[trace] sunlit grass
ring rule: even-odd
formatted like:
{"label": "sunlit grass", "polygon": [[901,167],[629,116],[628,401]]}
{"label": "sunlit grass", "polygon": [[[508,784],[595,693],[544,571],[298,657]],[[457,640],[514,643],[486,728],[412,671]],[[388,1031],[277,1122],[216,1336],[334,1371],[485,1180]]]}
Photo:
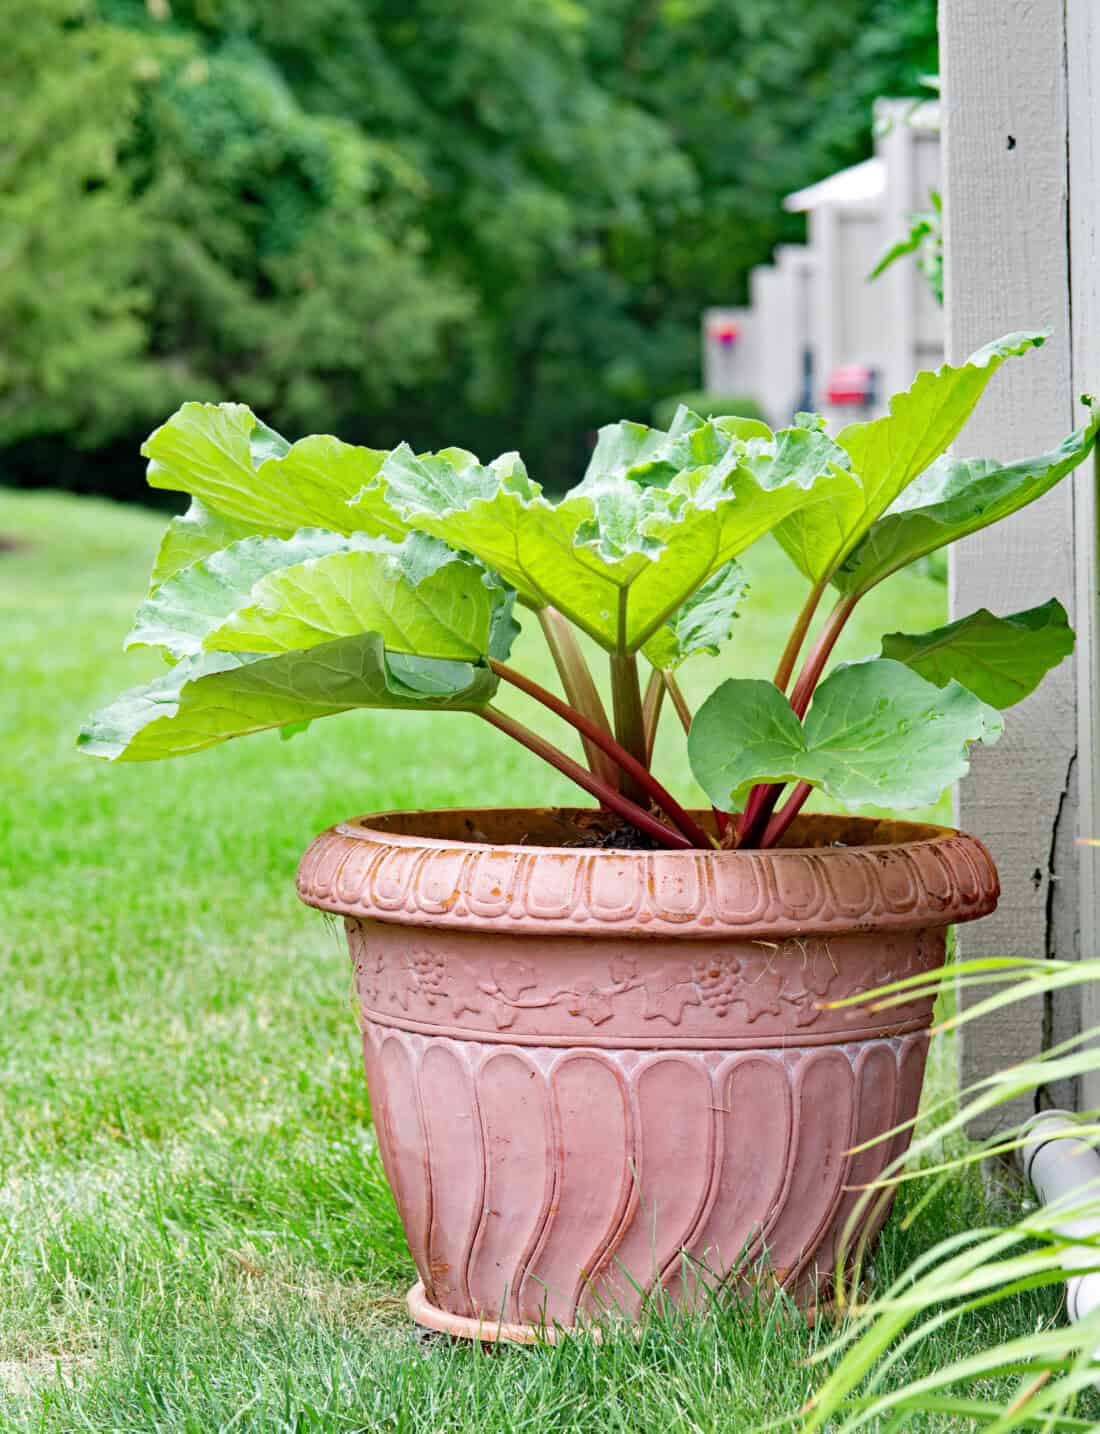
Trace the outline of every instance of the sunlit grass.
{"label": "sunlit grass", "polygon": [[[5,1431],[609,1430],[740,1430],[799,1406],[822,1376],[801,1359],[822,1337],[781,1312],[722,1310],[696,1325],[658,1321],[642,1339],[493,1353],[415,1335],[399,1303],[414,1275],[374,1149],[342,941],[334,927],[297,903],[291,877],[299,854],[315,831],[349,814],[394,806],[573,801],[570,786],[472,717],[359,714],[327,720],[287,744],[268,734],[175,763],[112,767],[77,755],[73,735],[87,711],[158,668],[155,655],[119,653],[162,523],[152,514],[89,500],[0,492],[0,532],[24,540],[0,559],[0,1059],[0,1427]],[[764,545],[748,562],[754,585],[731,652],[684,674],[694,702],[726,674],[768,675],[803,587],[775,550]],[[911,574],[885,586],[859,615],[840,655],[873,653],[882,630],[930,628],[944,619],[943,587]],[[893,1226],[874,1266],[881,1279],[948,1230],[989,1215],[975,1179],[944,1192],[906,1233]],[[668,723],[658,752],[662,773],[682,796],[695,795],[678,731]],[[1018,1331],[1054,1314],[1049,1294],[988,1316]],[[518,660],[537,676],[551,678],[536,632],[524,634]],[[509,694],[503,704],[542,727],[530,704]],[[981,1321],[952,1339],[982,1338]],[[912,1428],[957,1428],[934,1418]]]}

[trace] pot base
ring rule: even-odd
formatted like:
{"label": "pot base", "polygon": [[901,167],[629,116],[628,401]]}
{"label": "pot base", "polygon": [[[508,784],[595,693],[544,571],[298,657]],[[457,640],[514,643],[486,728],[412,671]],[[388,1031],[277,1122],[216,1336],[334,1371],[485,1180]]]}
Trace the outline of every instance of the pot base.
{"label": "pot base", "polygon": [[432,1304],[428,1299],[422,1281],[418,1280],[409,1291],[406,1300],[408,1310],[414,1322],[424,1328],[456,1338],[480,1341],[484,1343],[510,1342],[527,1345],[541,1343],[556,1343],[561,1337],[586,1333],[598,1342],[601,1336],[597,1326],[564,1326],[552,1324],[541,1325],[497,1322],[484,1318],[476,1318],[449,1313]]}
{"label": "pot base", "polygon": [[[600,1325],[564,1326],[553,1324],[538,1325],[497,1322],[452,1314],[440,1309],[428,1300],[422,1281],[418,1281],[407,1291],[406,1304],[411,1318],[420,1327],[458,1339],[475,1340],[485,1343],[509,1342],[525,1345],[558,1343],[563,1337],[586,1335],[597,1343],[602,1340]],[[798,1313],[809,1327],[813,1327],[819,1318],[827,1318],[835,1312],[835,1302],[829,1301],[822,1304],[810,1304],[799,1309]],[[630,1327],[635,1334],[640,1332],[639,1326]]]}

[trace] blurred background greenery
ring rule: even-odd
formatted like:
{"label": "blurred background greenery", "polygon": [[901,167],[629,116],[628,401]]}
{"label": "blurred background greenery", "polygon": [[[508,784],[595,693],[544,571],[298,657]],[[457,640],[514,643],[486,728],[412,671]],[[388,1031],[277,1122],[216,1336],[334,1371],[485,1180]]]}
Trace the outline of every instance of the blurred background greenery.
{"label": "blurred background greenery", "polygon": [[876,95],[915,93],[921,73],[936,70],[935,0],[465,0],[0,0],[0,469],[6,481],[144,498],[139,440],[183,398],[241,399],[290,437],[325,429],[382,448],[406,437],[421,449],[458,442],[487,456],[518,446],[539,479],[556,488],[578,475],[592,430],[615,417],[651,418],[659,399],[698,386],[698,319],[704,304],[743,301],[747,273],[779,240],[800,238],[801,217],[783,214],[780,196],[870,152],[870,103]]}

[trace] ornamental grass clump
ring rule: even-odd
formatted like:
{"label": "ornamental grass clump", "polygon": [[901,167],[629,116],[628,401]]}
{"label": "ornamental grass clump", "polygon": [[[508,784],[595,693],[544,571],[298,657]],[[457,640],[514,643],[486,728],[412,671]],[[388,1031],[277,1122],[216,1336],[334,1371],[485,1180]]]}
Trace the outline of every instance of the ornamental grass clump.
{"label": "ornamental grass clump", "polygon": [[[316,718],[361,707],[466,712],[488,722],[574,780],[622,824],[660,848],[767,847],[778,842],[814,787],[849,809],[927,805],[966,770],[968,744],[1000,736],[1002,709],[1021,699],[1072,649],[1073,635],[1058,601],[1006,617],[981,611],[929,634],[889,633],[879,654],[825,671],[836,641],[862,596],[899,569],[1033,502],[1080,463],[1094,444],[1099,418],[1093,416],[1052,451],[1011,463],[945,456],[999,366],[1043,343],[1043,334],[1013,333],[981,349],[962,364],[920,374],[883,417],[828,434],[820,417],[804,413],[777,433],[753,418],[700,416],[682,407],[667,432],[625,421],[603,428],[582,481],[552,501],[513,452],[486,464],[458,447],[418,456],[406,443],[385,453],[317,434],[290,444],[241,405],[186,403],[144,443],[149,485],[191,494],[190,510],[170,523],[127,645],[160,647],[171,665],[155,681],[126,693],[88,722],[79,741],[90,754],[132,761],[182,755],[264,728],[292,732]],[[738,556],[770,532],[789,558],[807,594],[771,681],[727,677],[692,718],[675,677],[683,661],[725,648],[740,610],[752,611]],[[714,806],[713,821],[689,814],[651,770],[655,731],[669,708],[685,727],[692,769]],[[501,683],[518,687],[576,730],[584,753],[580,762],[500,709],[494,701]],[[562,682],[559,697],[508,664],[522,615],[540,624]],[[608,655],[610,713],[577,638],[581,632]],[[811,642],[811,626],[831,589],[835,603]]]}

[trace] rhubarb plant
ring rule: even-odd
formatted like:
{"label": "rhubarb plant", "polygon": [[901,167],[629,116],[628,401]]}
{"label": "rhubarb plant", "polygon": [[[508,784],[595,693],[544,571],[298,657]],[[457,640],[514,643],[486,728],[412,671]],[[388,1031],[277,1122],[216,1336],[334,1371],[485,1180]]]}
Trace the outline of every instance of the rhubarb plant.
{"label": "rhubarb plant", "polygon": [[[828,435],[820,418],[802,413],[777,433],[756,420],[678,412],[668,432],[625,421],[602,429],[583,479],[558,499],[547,496],[514,452],[485,463],[458,447],[421,455],[405,444],[380,452],[320,434],[289,443],[241,405],[187,403],[144,443],[150,485],[190,494],[190,509],[169,523],[127,645],[159,647],[169,666],[156,680],[124,694],[86,724],[79,741],[90,754],[131,761],[185,754],[272,727],[289,734],[317,717],[364,707],[464,712],[488,722],[571,778],[609,812],[664,848],[769,846],[780,840],[815,786],[848,808],[923,806],[966,770],[968,745],[1000,736],[1003,709],[1024,698],[1072,647],[1073,635],[1058,602],[1004,618],[982,611],[929,634],[886,633],[879,654],[825,671],[836,642],[861,597],[900,568],[1033,502],[1081,462],[1094,444],[1100,417],[1088,420],[1052,451],[1012,463],[944,456],[999,367],[1042,343],[1042,334],[1009,334],[958,365],[920,374],[883,417]],[[730,652],[739,612],[752,610],[738,556],[769,533],[785,551],[808,591],[771,683],[727,676],[692,718],[675,675],[683,661]],[[655,731],[670,708],[684,725],[693,771],[713,804],[709,816],[688,813],[651,769]],[[575,731],[579,758],[512,718],[495,701],[502,682],[524,691]],[[559,696],[508,663],[525,613],[540,626],[560,679]],[[577,635],[583,634],[606,653],[610,712]],[[836,604],[814,633],[818,611],[830,589]]]}

